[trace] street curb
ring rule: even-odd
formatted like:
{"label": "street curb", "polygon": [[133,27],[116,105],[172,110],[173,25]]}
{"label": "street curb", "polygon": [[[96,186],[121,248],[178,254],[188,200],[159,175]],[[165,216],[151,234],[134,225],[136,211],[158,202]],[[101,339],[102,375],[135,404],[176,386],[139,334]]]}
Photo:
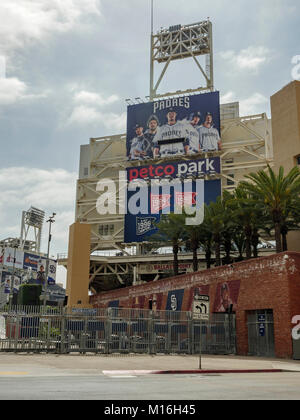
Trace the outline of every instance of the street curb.
{"label": "street curb", "polygon": [[244,369],[242,370],[234,369],[231,370],[159,370],[161,371],[155,370],[130,370],[108,371],[101,371],[105,375],[111,376],[118,375],[147,375],[154,374],[159,375],[174,374],[178,375],[183,374],[235,374],[266,373],[281,373],[285,371],[281,369]]}
{"label": "street curb", "polygon": [[222,374],[249,373],[280,373],[284,371],[280,369],[248,369],[240,370],[234,369],[236,370],[191,370],[179,371],[175,370],[169,371],[157,371],[154,373],[159,374]]}

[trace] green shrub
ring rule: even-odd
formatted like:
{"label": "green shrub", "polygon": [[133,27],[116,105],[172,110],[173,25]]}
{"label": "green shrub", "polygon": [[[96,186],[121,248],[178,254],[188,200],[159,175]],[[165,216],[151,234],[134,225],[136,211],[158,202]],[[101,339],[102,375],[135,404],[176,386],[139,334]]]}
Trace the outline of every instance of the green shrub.
{"label": "green shrub", "polygon": [[20,286],[18,296],[18,305],[38,306],[41,304],[40,301],[40,296],[42,292],[42,286],[40,285],[34,285],[26,284]]}

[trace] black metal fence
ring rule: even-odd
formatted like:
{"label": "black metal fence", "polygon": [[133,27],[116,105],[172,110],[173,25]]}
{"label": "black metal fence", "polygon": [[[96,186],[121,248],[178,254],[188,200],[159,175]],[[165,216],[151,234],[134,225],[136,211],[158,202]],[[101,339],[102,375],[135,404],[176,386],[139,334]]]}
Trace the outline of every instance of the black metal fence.
{"label": "black metal fence", "polygon": [[232,354],[236,352],[235,337],[235,316],[226,314],[212,314],[209,322],[193,321],[190,312],[152,311],[147,310],[110,308],[106,309],[88,309],[84,310],[60,308],[28,307],[14,307],[0,312],[0,351],[7,352],[44,352],[65,354],[70,352],[109,354],[115,353],[128,354],[132,353],[151,354],[198,354],[201,350],[203,354]]}

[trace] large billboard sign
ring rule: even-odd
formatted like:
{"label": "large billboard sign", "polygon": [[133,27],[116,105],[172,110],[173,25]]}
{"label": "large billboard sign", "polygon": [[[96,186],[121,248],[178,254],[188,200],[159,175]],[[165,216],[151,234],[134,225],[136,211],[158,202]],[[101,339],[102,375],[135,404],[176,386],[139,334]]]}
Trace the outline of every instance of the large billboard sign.
{"label": "large billboard sign", "polygon": [[215,152],[221,149],[220,128],[220,107],[219,92],[214,92],[203,94],[169,99],[133,105],[128,107],[127,119],[127,160],[140,161],[161,158],[168,158],[183,155],[191,156],[203,152]]}
{"label": "large billboard sign", "polygon": [[127,195],[127,211],[125,215],[125,243],[136,243],[147,242],[152,235],[158,231],[156,224],[160,221],[162,215],[171,213],[182,212],[183,208],[192,214],[202,211],[204,203],[208,204],[216,200],[221,194],[221,183],[220,179],[208,180],[204,179],[206,175],[214,175],[220,172],[220,157],[211,158],[185,161],[168,162],[156,165],[144,166],[133,168],[127,168],[127,180],[128,184]]}
{"label": "large billboard sign", "polygon": [[[39,283],[44,283],[45,276],[47,264],[47,259],[43,257],[33,254],[28,253],[24,253],[24,269],[30,269],[31,267],[32,271],[33,271],[37,273],[37,280],[41,282]],[[48,285],[49,284],[55,284],[56,280],[57,261],[49,259]]]}
{"label": "large billboard sign", "polygon": [[[47,258],[36,254],[26,252],[9,247],[0,249],[0,262],[4,268],[11,272],[15,269],[16,270],[23,270],[27,271],[29,269],[34,273],[34,277],[36,276],[38,282],[43,283],[45,282],[45,275],[47,264]],[[49,260],[48,284],[55,284],[56,282],[57,261],[50,259]]]}

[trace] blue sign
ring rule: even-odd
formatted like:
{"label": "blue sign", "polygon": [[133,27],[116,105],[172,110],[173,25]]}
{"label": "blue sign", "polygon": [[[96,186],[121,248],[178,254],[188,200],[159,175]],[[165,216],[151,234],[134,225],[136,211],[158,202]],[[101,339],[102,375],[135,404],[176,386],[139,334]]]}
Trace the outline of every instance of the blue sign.
{"label": "blue sign", "polygon": [[264,337],[265,335],[265,324],[260,324],[259,327],[259,333],[261,337]]}
{"label": "blue sign", "polygon": [[258,315],[258,321],[259,323],[263,323],[266,322],[266,315]]}
{"label": "blue sign", "polygon": [[215,151],[220,150],[220,101],[219,92],[208,93],[177,98],[162,99],[158,101],[132,105],[128,107],[127,118],[127,156],[129,160],[146,160],[160,158],[164,158],[171,155],[185,155],[196,154],[200,152]]}
{"label": "blue sign", "polygon": [[170,291],[168,295],[168,298],[166,308],[167,311],[175,311],[173,312],[181,311],[184,293],[184,290],[176,290],[174,291]]}
{"label": "blue sign", "polygon": [[180,207],[193,208],[195,211],[201,209],[204,203],[208,205],[212,202],[215,202],[221,194],[221,180],[214,180],[208,181],[199,179],[195,181],[183,182],[173,182],[158,186],[147,186],[134,188],[135,190],[127,192],[127,212],[125,216],[125,230],[124,239],[125,243],[139,243],[147,241],[152,235],[158,231],[156,225],[160,220],[162,215],[176,212]]}

